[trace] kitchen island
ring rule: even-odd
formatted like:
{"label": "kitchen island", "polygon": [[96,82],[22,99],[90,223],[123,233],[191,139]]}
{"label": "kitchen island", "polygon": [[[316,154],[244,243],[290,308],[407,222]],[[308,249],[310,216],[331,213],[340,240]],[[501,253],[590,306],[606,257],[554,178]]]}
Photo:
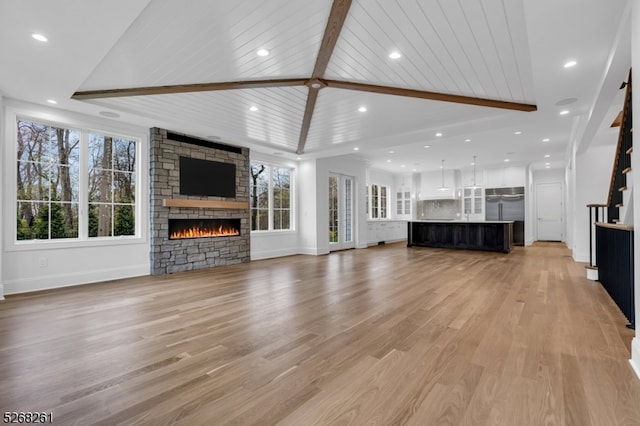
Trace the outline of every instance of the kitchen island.
{"label": "kitchen island", "polygon": [[508,253],[513,249],[513,221],[468,221],[456,220],[448,221],[418,220],[408,222],[408,232],[407,247],[415,246],[493,251]]}

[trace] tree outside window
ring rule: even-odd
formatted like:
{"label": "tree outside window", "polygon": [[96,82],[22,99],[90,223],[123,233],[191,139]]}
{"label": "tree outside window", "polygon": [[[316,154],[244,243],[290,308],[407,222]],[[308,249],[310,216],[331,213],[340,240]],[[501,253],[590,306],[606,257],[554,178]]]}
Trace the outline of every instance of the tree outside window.
{"label": "tree outside window", "polygon": [[78,234],[79,154],[80,130],[61,128],[24,120],[17,120],[17,174],[16,178],[17,214],[17,225],[16,238],[20,240],[77,238]]}
{"label": "tree outside window", "polygon": [[[135,205],[136,163],[136,144],[134,140],[45,124],[23,119],[17,119],[17,172],[16,181],[17,209],[16,240],[46,240],[76,238],[136,235]],[[86,186],[88,190],[86,208],[80,208],[79,189]],[[79,158],[82,144],[87,147],[88,158]],[[86,223],[88,228],[79,233],[79,223]]]}
{"label": "tree outside window", "polygon": [[259,163],[250,163],[250,192],[251,214],[251,231],[279,230],[291,230],[291,169],[267,165]]}

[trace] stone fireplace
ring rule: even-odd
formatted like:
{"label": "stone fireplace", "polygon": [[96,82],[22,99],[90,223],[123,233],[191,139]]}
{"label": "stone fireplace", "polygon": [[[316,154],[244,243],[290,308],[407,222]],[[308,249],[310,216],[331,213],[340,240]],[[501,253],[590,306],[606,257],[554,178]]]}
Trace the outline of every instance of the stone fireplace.
{"label": "stone fireplace", "polygon": [[[208,141],[158,128],[152,128],[150,137],[151,151],[151,200],[151,275],[201,269],[250,261],[249,154],[248,149]],[[180,157],[204,160],[235,165],[236,174],[235,198],[210,196],[180,195]]]}

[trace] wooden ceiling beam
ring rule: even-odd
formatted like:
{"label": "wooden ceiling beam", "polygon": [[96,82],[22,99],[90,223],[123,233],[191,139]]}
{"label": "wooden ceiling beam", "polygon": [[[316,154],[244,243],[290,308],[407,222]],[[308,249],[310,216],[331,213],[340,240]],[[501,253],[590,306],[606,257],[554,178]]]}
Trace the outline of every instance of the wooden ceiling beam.
{"label": "wooden ceiling beam", "polygon": [[75,92],[70,98],[80,100],[121,97],[153,95],[172,94],[196,92],[228,90],[282,87],[299,86],[305,85],[309,80],[308,78],[297,78],[293,79],[274,79],[227,82],[208,83],[190,84],[170,85],[114,89],[79,91]]}
{"label": "wooden ceiling beam", "polygon": [[316,61],[316,63],[312,74],[312,78],[322,78],[329,64],[332,54],[349,11],[351,4],[351,0],[334,0],[332,6]]}
{"label": "wooden ceiling beam", "polygon": [[329,64],[330,60],[349,11],[352,1],[350,0],[334,0],[331,9],[314,68],[311,76],[307,83],[309,89],[306,106],[301,127],[297,151],[298,155],[302,154],[304,150],[319,90],[324,87],[323,77]]}
{"label": "wooden ceiling beam", "polygon": [[309,87],[309,90],[304,114],[299,137],[298,147],[296,151],[297,154],[300,155],[304,152],[304,150],[315,106],[320,88]]}
{"label": "wooden ceiling beam", "polygon": [[323,80],[327,87],[361,91],[390,95],[400,96],[464,104],[529,112],[537,110],[537,105],[522,103],[481,98],[450,94],[419,90],[376,85],[369,84],[335,80],[327,80]]}

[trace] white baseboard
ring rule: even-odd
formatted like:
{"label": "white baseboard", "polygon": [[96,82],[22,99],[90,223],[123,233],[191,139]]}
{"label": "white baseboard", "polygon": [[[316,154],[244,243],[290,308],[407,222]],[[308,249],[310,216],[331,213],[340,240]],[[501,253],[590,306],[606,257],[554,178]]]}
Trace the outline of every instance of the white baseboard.
{"label": "white baseboard", "polygon": [[40,277],[9,280],[4,282],[4,295],[32,292],[100,282],[118,279],[140,276],[145,276],[150,274],[150,264],[143,264],[141,265],[131,266],[120,268],[112,268],[99,270],[76,272]]}
{"label": "white baseboard", "polygon": [[251,253],[251,260],[259,260],[273,258],[288,256],[300,254],[299,250],[295,248],[286,248],[288,249],[272,250],[268,250],[254,252],[253,250]]}
{"label": "white baseboard", "polygon": [[5,299],[4,296],[4,288],[2,283],[0,283],[0,300],[4,300]]}
{"label": "white baseboard", "polygon": [[632,340],[631,349],[632,356],[629,361],[631,365],[640,380],[640,338],[637,334],[636,337]]}
{"label": "white baseboard", "polygon": [[584,263],[588,263],[589,261],[589,253],[580,253],[573,251],[572,254],[573,260],[576,262]]}

